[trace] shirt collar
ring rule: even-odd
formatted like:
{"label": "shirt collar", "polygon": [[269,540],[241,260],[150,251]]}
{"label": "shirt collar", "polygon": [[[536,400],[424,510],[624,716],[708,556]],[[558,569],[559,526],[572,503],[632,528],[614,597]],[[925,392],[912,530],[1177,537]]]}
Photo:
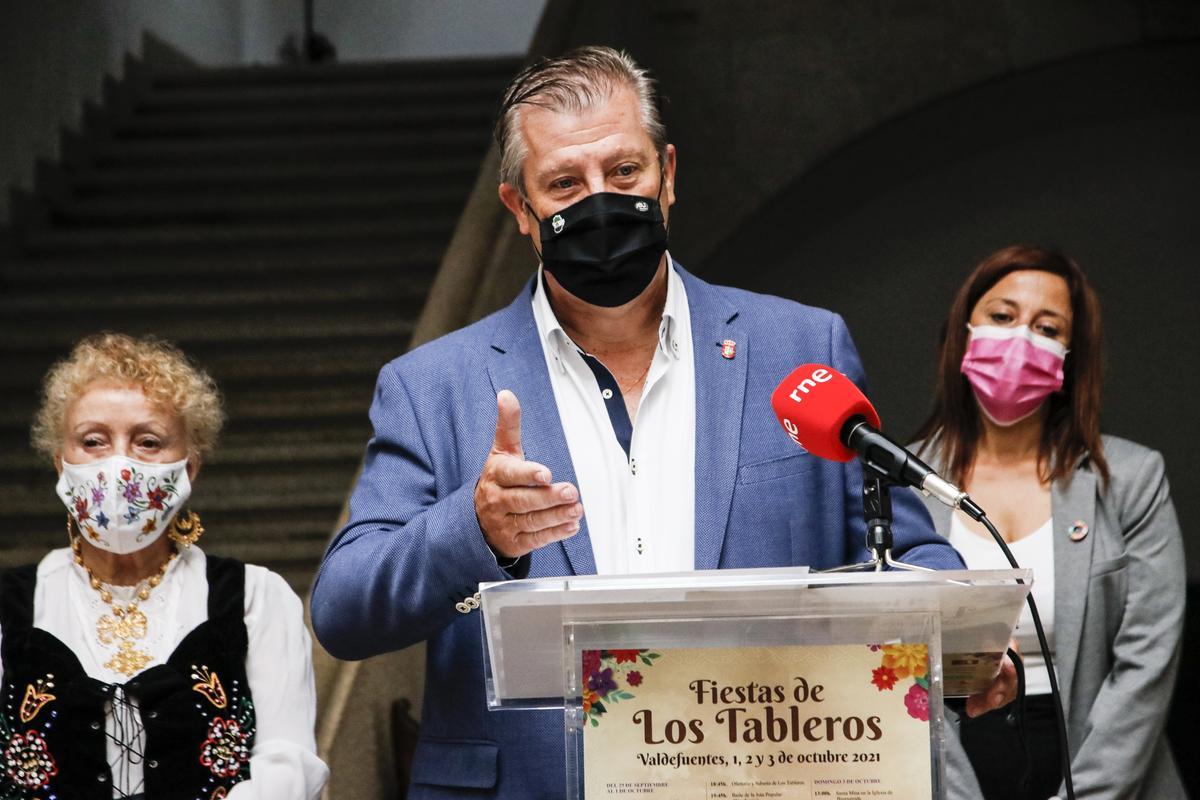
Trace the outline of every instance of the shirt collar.
{"label": "shirt collar", "polygon": [[[568,353],[581,351],[561,326],[548,300],[543,281],[543,266],[539,265],[532,302],[534,316],[540,337],[561,371],[566,372],[566,366],[562,359]],[[678,343],[677,327],[682,319],[686,319],[686,295],[672,258],[667,253],[667,292],[659,332],[659,349],[674,360],[680,360]]]}

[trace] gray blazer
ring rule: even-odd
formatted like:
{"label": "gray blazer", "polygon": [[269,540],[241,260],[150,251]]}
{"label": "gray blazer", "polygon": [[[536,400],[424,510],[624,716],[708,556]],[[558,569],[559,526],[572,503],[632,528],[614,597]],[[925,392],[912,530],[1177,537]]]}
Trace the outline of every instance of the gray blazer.
{"label": "gray blazer", "polygon": [[[1123,439],[1106,436],[1102,440],[1112,477],[1106,488],[1087,458],[1082,459],[1068,482],[1052,484],[1052,518],[1055,541],[1055,663],[1066,715],[1076,798],[1094,800],[1172,800],[1187,797],[1163,731],[1176,677],[1185,604],[1186,575],[1182,540],[1160,453]],[[950,787],[973,784],[973,777],[957,774],[967,763],[959,744],[948,736],[947,779]],[[925,500],[939,534],[948,535],[951,510],[933,499]],[[1078,521],[1087,525],[1087,534],[1076,541],[1069,534]],[[930,464],[938,464],[937,453],[931,453]]]}

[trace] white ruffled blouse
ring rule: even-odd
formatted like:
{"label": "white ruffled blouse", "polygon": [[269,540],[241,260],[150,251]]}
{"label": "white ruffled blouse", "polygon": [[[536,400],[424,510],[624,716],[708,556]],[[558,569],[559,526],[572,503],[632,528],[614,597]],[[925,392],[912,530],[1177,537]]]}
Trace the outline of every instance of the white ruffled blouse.
{"label": "white ruffled blouse", "polygon": [[[328,777],[328,768],[317,755],[314,733],[316,703],[310,637],[303,621],[302,602],[281,577],[262,567],[247,564],[245,572],[244,612],[249,644],[245,667],[255,709],[257,731],[249,759],[252,778],[233,787],[227,800],[316,800]],[[118,648],[101,644],[95,631],[98,618],[112,611],[91,586],[84,570],[75,564],[69,548],[53,550],[39,563],[34,598],[33,625],[57,637],[74,653],[89,676],[107,683],[124,684],[133,677],[104,668]],[[196,546],[184,549],[168,567],[162,581],[138,607],[148,619],[146,637],[137,641],[137,649],[153,657],[146,669],[165,662],[184,637],[207,618],[208,594],[205,554]],[[108,760],[112,766],[114,798],[143,791],[143,765],[128,754],[144,752],[144,732],[139,723],[132,726],[134,740],[120,743],[132,730],[128,720],[117,719],[110,704],[106,709]],[[131,603],[137,587],[105,586],[121,606]]]}

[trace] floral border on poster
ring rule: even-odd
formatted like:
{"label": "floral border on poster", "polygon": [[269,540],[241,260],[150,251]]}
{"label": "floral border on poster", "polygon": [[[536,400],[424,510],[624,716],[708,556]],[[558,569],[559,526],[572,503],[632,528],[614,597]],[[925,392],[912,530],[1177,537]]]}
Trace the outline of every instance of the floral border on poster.
{"label": "floral border on poster", "polygon": [[903,685],[910,677],[913,681],[904,697],[905,708],[910,717],[925,722],[929,722],[929,702],[928,647],[924,644],[868,645],[872,651],[882,653],[880,666],[872,670],[871,683],[880,691],[893,691],[898,684]]}
{"label": "floral border on poster", "polygon": [[584,683],[582,697],[584,720],[594,727],[599,725],[599,718],[607,712],[607,705],[633,699],[635,695],[626,688],[640,686],[644,678],[641,669],[652,667],[661,654],[647,649],[615,649],[611,650],[584,650],[582,654],[582,672]]}

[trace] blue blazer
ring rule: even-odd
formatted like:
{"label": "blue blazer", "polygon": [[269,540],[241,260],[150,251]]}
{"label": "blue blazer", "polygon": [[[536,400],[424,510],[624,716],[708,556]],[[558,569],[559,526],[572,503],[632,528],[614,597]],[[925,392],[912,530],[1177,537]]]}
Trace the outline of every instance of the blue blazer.
{"label": "blue blazer", "polygon": [[[508,579],[484,541],[473,507],[473,490],[493,440],[498,390],[514,390],[522,406],[522,440],[526,457],[550,467],[555,481],[576,481],[532,311],[532,281],[510,306],[466,328],[429,343],[387,364],[381,372],[370,414],[374,429],[361,475],[351,497],[349,521],[331,543],[312,590],[312,621],[320,642],[338,658],[358,659],[428,641],[423,720],[409,796],[415,800],[471,796],[528,800],[565,796],[563,716],[561,712],[489,712],[485,705],[480,618],[476,612],[461,614],[454,606],[475,593],[479,583]],[[820,460],[797,447],[779,426],[769,402],[773,389],[798,363],[827,363],[863,385],[862,365],[843,321],[836,314],[778,298],[710,285],[679,269],[689,301],[696,371],[695,568],[700,569],[809,565],[819,569],[866,558],[859,467]],[[958,554],[935,532],[927,512],[911,491],[893,493],[896,558],[937,568],[961,568]],[[529,577],[595,573],[584,498],[583,526],[575,536],[533,552]],[[736,357],[722,358],[720,342],[736,341]]]}

